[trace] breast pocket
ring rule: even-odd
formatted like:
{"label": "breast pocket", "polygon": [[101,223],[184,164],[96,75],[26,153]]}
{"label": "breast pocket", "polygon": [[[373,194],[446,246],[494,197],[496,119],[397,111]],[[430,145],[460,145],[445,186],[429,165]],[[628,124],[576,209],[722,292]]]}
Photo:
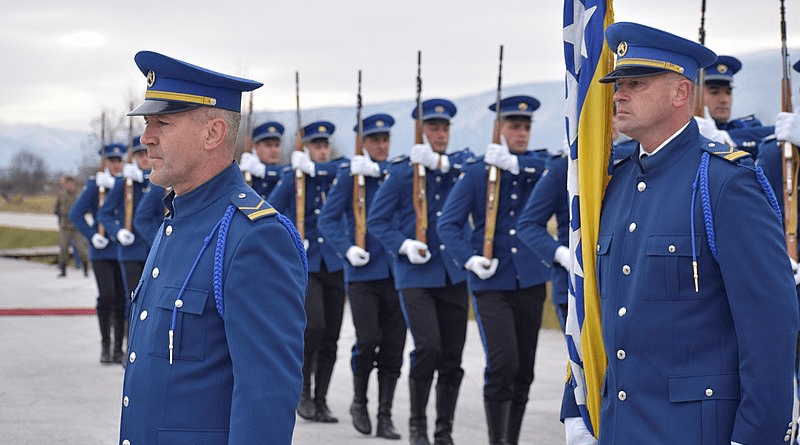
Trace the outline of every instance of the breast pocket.
{"label": "breast pocket", "polygon": [[596,279],[601,299],[606,298],[608,292],[607,289],[609,284],[607,275],[610,269],[609,260],[610,262],[609,251],[613,235],[614,234],[598,234],[598,240],[596,246]]}
{"label": "breast pocket", "polygon": [[[206,332],[205,327],[205,308],[208,297],[208,291],[200,289],[186,288],[181,299],[181,307],[177,309],[173,341],[173,359],[200,361],[204,359],[205,341]],[[152,332],[153,337],[149,343],[151,349],[149,353],[154,356],[169,358],[169,331],[172,323],[173,311],[180,290],[179,286],[166,286],[158,298],[156,305],[158,309],[156,319],[157,327]]]}
{"label": "breast pocket", "polygon": [[[649,300],[694,300],[700,298],[700,294],[695,292],[692,250],[692,239],[690,234],[658,234],[649,236],[646,246],[646,279],[649,287],[644,299]],[[702,254],[702,238],[699,234],[694,237],[695,254],[699,261]]]}

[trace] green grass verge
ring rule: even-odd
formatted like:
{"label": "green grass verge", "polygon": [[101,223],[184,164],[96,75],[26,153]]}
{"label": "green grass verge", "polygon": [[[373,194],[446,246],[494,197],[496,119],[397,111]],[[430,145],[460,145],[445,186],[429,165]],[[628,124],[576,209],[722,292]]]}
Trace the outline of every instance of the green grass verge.
{"label": "green grass verge", "polygon": [[54,210],[57,197],[56,195],[39,195],[35,196],[12,196],[10,201],[0,198],[0,211],[46,214],[52,214]]}
{"label": "green grass verge", "polygon": [[[0,227],[0,249],[10,249],[57,245],[58,241],[58,231],[38,230],[8,227]],[[54,257],[41,257],[32,259],[34,261],[51,264],[58,260]]]}

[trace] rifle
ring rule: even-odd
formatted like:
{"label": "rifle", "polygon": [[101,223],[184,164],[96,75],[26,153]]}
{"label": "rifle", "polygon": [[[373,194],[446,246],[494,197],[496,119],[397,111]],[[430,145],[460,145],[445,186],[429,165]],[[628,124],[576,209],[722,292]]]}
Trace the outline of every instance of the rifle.
{"label": "rifle", "polygon": [[[105,138],[105,111],[103,111],[101,115],[101,126],[100,145],[101,161],[97,173],[105,171],[105,162],[106,158],[104,152],[105,148],[104,144]],[[98,194],[97,207],[98,211],[101,208],[105,198],[106,190],[104,186],[98,186]],[[105,236],[105,228],[97,221],[97,231],[101,236]]]}
{"label": "rifle", "polygon": [[[304,239],[305,217],[305,175],[299,168],[295,170],[296,220],[296,227],[301,238]],[[304,132],[301,122],[300,106],[299,87],[299,72],[296,70],[296,105],[297,127],[295,150],[301,152],[305,151],[303,142]]]}
{"label": "rifle", "polygon": [[[362,249],[366,249],[366,228],[365,179],[363,174],[358,174],[354,180],[353,189],[353,207],[355,223],[355,244]],[[355,155],[359,156],[363,155],[363,122],[361,118],[362,103],[361,88],[361,70],[358,70],[357,114],[357,128],[355,144]]]}
{"label": "rifle", "polygon": [[[500,173],[497,166],[491,165],[488,174],[485,217],[484,235],[483,256],[492,260],[493,252],[493,245],[496,227],[500,186]],[[496,102],[496,118],[493,139],[493,144],[501,144],[502,115],[501,110],[502,67],[503,55],[503,44],[500,48],[498,79]]]}
{"label": "rifle", "polygon": [[[426,169],[424,165],[420,164],[413,164],[413,202],[416,218],[416,240],[427,244],[427,233],[428,225],[427,208],[426,185]],[[421,51],[418,51],[418,61],[416,83],[416,101],[417,117],[415,127],[415,144],[423,144],[424,142],[422,129],[423,125],[423,118],[421,96],[422,87],[421,70]],[[425,251],[421,250],[419,254],[425,256]]]}
{"label": "rifle", "polygon": [[[252,136],[253,126],[252,122],[253,104],[253,94],[252,90],[249,94],[249,109],[247,119],[246,127],[247,135],[245,139],[245,146],[244,151],[251,152],[251,154],[253,149],[252,144]],[[244,179],[248,186],[252,186],[253,181],[252,178],[252,173],[248,171],[244,171]]]}
{"label": "rifle", "polygon": [[[705,68],[698,68],[697,82],[695,90],[695,106],[694,115],[700,117],[705,117],[704,104],[704,90]],[[701,19],[699,31],[699,43],[704,46],[705,42],[705,22],[706,0],[702,0],[701,9]]]}
{"label": "rifle", "polygon": [[[785,221],[785,235],[788,254],[793,259],[798,260],[797,238],[798,208],[796,193],[798,189],[798,168],[800,168],[800,160],[798,156],[798,147],[786,141],[779,141],[778,145],[782,148],[783,158],[784,197]],[[783,61],[783,70],[781,86],[782,90],[782,112],[793,112],[791,97],[791,79],[789,67],[789,58],[786,41],[786,28],[784,0],[780,1],[781,25],[781,54]]]}
{"label": "rifle", "polygon": [[[124,205],[125,217],[125,228],[129,231],[133,232],[132,222],[134,207],[134,186],[132,178],[126,178],[125,185],[125,201]],[[129,120],[129,133],[128,131],[129,145],[127,155],[127,163],[132,163],[132,153],[134,148],[133,141],[133,120],[131,117]],[[134,104],[131,100],[130,109],[134,109]]]}

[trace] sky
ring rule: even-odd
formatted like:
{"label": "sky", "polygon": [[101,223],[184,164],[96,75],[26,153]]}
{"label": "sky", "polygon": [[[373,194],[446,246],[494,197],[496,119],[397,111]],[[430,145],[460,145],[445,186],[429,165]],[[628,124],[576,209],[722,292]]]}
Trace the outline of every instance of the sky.
{"label": "sky", "polygon": [[[29,1],[5,3],[0,9],[0,118],[3,123],[26,123],[88,132],[103,109],[123,111],[131,100],[140,101],[145,91],[145,79],[132,60],[137,50],[153,50],[213,70],[257,80],[266,84],[252,95],[255,111],[291,110],[295,107],[294,72],[300,71],[301,108],[354,104],[358,69],[363,71],[362,93],[365,104],[414,99],[417,51],[422,50],[423,97],[459,97],[492,90],[496,87],[499,45],[504,44],[503,85],[564,79],[562,35],[562,0],[411,0],[384,2],[369,0],[322,1],[318,0],[227,1],[187,0],[150,1]],[[706,45],[719,54],[738,54],[773,48],[780,57],[779,1],[706,0]],[[696,41],[700,22],[701,0],[614,0],[615,20],[644,23]],[[787,0],[789,47],[800,47],[800,1]],[[790,54],[793,63],[800,54]]]}

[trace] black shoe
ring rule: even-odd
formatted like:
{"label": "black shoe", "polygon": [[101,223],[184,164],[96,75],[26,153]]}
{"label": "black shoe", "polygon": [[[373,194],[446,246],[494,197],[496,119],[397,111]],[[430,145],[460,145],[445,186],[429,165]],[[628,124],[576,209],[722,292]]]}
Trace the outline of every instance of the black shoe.
{"label": "black shoe", "polygon": [[112,363],[121,364],[123,363],[123,355],[121,350],[115,350],[112,355],[111,361]]}
{"label": "black shoe", "polygon": [[396,430],[391,419],[391,417],[379,415],[376,430],[376,436],[387,439],[396,440],[401,439],[401,436]]}
{"label": "black shoe", "polygon": [[314,400],[314,405],[316,410],[316,414],[314,418],[315,421],[325,423],[338,423],[338,418],[334,417],[328,407],[325,399],[320,399],[318,398]]}
{"label": "black shoe", "polygon": [[391,413],[397,378],[383,375],[379,375],[379,399],[378,420],[376,430],[376,436],[388,439],[397,440],[402,437],[396,430],[391,419]]}
{"label": "black shoe", "polygon": [[305,380],[304,382],[300,400],[296,411],[299,416],[304,419],[309,420],[314,420],[316,413],[316,409],[313,400],[310,395],[310,387]]}
{"label": "black shoe", "polygon": [[355,429],[361,433],[367,435],[371,434],[371,423],[367,409],[367,399],[366,395],[368,386],[369,376],[368,374],[365,376],[353,375],[354,394],[353,401],[350,407],[350,413],[352,417],[352,422]]}
{"label": "black shoe", "polygon": [[59,278],[66,277],[66,265],[64,264],[59,264],[59,268],[60,272],[58,276],[57,277]]}
{"label": "black shoe", "polygon": [[83,264],[83,273],[84,277],[88,277],[88,265],[85,261]]}
{"label": "black shoe", "polygon": [[434,434],[434,445],[453,445],[452,433],[455,409],[459,390],[459,386],[442,385],[437,383],[436,390],[437,399],[436,404],[437,415]]}
{"label": "black shoe", "polygon": [[103,345],[101,349],[100,363],[105,364],[109,364],[113,363],[111,356],[110,349],[111,348],[107,345]]}
{"label": "black shoe", "polygon": [[426,410],[431,384],[431,380],[419,381],[413,379],[409,379],[410,406],[409,429],[409,440],[411,445],[431,445],[427,435],[427,425]]}

